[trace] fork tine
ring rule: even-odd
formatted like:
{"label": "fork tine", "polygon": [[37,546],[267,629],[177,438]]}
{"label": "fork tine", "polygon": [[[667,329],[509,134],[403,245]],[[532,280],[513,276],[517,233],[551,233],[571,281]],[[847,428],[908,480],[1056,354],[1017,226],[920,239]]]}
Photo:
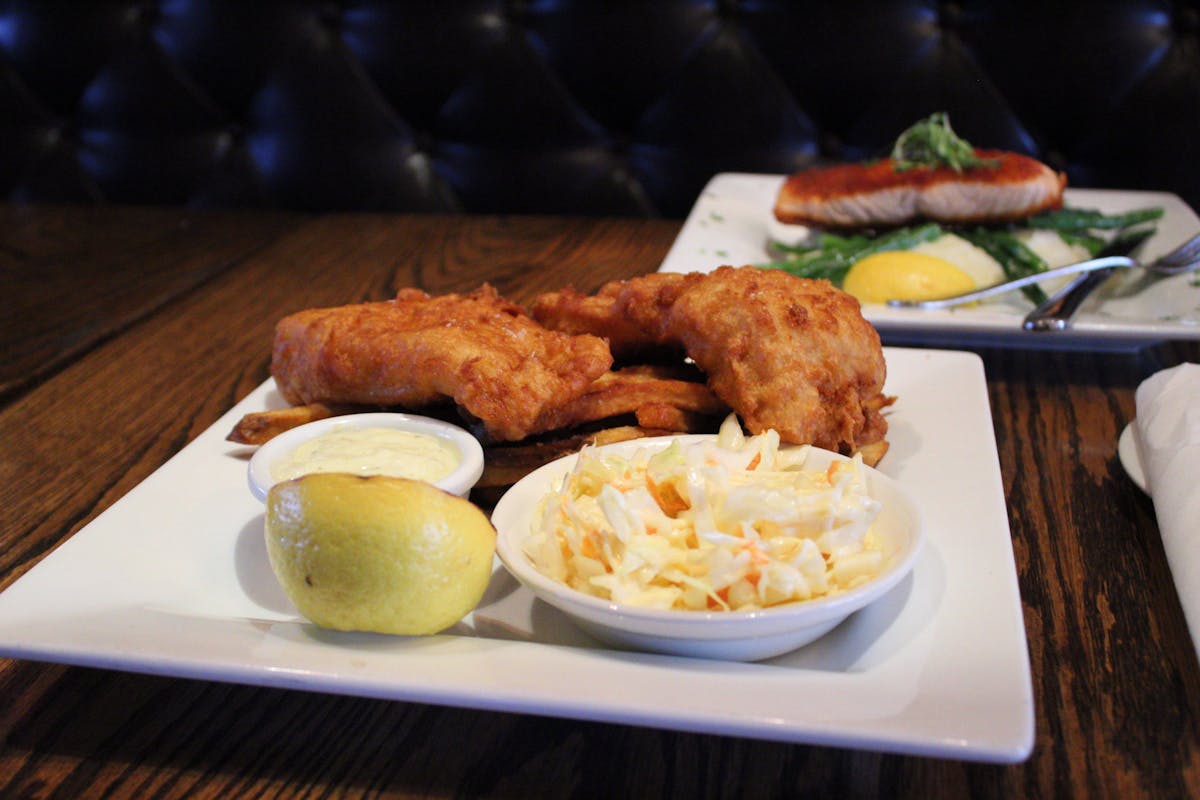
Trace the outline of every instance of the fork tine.
{"label": "fork tine", "polygon": [[1200,236],[1199,234],[1158,259],[1158,263],[1168,266],[1181,266],[1195,262],[1200,256]]}

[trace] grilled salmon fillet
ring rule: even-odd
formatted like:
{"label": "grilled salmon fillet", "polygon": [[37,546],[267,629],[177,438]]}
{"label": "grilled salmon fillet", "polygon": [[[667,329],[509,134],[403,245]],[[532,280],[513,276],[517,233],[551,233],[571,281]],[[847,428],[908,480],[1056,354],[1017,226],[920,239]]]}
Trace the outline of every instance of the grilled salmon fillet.
{"label": "grilled salmon fillet", "polygon": [[790,175],[779,190],[774,207],[775,218],[784,223],[836,229],[895,226],[922,219],[951,223],[982,223],[1012,221],[1062,206],[1066,177],[1033,158],[1012,152],[976,149],[976,155],[985,163],[958,171],[948,166],[920,167],[898,171],[892,159],[812,169]]}

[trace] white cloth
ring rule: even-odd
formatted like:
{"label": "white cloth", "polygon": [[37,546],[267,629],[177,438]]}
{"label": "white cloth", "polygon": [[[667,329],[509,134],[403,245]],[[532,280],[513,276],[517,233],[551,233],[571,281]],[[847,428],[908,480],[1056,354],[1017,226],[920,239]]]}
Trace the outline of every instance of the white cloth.
{"label": "white cloth", "polygon": [[1152,498],[1164,547],[1197,654],[1200,658],[1200,364],[1186,363],[1154,374],[1139,386],[1136,393],[1138,448],[1149,492]]}

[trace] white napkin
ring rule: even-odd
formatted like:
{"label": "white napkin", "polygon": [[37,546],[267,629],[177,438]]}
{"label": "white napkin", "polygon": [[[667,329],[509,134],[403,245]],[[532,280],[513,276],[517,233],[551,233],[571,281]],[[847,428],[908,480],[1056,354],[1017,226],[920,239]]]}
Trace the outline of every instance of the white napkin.
{"label": "white napkin", "polygon": [[1138,448],[1149,492],[1152,498],[1166,554],[1197,653],[1200,658],[1200,364],[1187,363],[1156,373],[1142,383],[1136,392]]}

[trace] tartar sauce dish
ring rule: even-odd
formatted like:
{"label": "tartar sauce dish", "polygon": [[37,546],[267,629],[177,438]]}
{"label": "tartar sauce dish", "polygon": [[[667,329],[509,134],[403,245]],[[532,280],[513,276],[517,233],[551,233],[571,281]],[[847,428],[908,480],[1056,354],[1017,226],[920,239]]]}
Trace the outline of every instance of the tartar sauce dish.
{"label": "tartar sauce dish", "polygon": [[259,447],[250,460],[248,476],[251,491],[258,500],[265,500],[271,485],[302,475],[320,472],[338,472],[365,475],[385,475],[426,481],[452,494],[466,497],[481,475],[483,468],[483,451],[477,439],[464,429],[437,419],[400,413],[377,412],[338,416],[307,423],[273,438]]}
{"label": "tartar sauce dish", "polygon": [[[735,422],[717,434],[644,439],[590,449],[540,468],[515,485],[498,503],[492,518],[498,532],[497,553],[508,570],[543,601],[559,609],[604,643],[656,652],[732,660],[760,660],[785,653],[823,636],[851,614],[885,595],[912,571],[923,539],[920,513],[900,485],[857,460],[812,447],[781,447],[771,432],[744,438]],[[757,487],[751,474],[762,464],[764,480]]]}

